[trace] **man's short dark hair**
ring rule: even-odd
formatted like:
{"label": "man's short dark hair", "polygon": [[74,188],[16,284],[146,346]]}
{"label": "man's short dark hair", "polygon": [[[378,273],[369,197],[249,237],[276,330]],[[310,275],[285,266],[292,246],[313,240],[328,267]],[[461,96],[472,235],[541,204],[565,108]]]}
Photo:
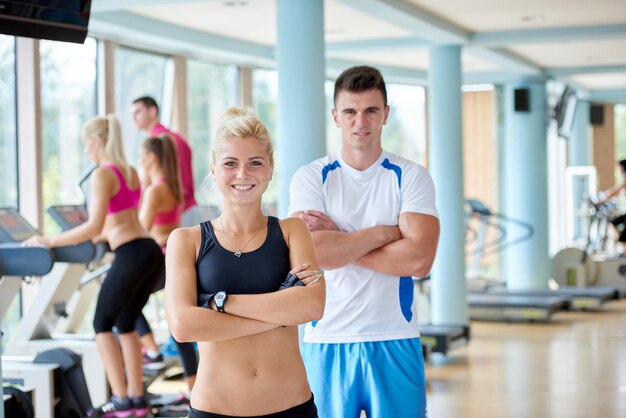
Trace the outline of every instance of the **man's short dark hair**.
{"label": "man's short dark hair", "polygon": [[344,90],[355,93],[358,93],[374,89],[379,90],[382,94],[385,106],[387,106],[387,95],[385,82],[382,75],[378,69],[368,66],[354,66],[342,72],[335,82],[334,95],[334,104],[340,91]]}
{"label": "man's short dark hair", "polygon": [[159,113],[159,107],[155,99],[149,96],[145,96],[137,98],[133,102],[133,104],[140,102],[147,108],[155,107],[157,112],[157,116]]}
{"label": "man's short dark hair", "polygon": [[626,172],[626,159],[623,159],[618,162],[618,163],[621,167],[624,172]]}

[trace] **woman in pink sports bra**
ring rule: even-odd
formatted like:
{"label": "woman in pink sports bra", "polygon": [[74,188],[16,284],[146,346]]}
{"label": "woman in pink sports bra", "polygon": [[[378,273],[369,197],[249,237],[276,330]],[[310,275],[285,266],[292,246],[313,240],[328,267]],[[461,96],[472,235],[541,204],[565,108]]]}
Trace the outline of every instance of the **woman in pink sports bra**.
{"label": "woman in pink sports bra", "polygon": [[143,192],[139,215],[141,224],[150,234],[161,247],[165,247],[169,234],[180,225],[180,220],[183,202],[181,184],[179,179],[176,149],[170,137],[165,136],[161,137],[149,137],[143,143],[140,158],[140,164],[146,178],[150,180],[150,184]]}
{"label": "woman in pink sports bra", "polygon": [[[140,155],[140,163],[144,178],[149,179],[149,186],[143,190],[139,216],[141,223],[165,252],[165,246],[170,233],[180,225],[181,215],[184,203],[181,183],[179,175],[178,160],[173,140],[169,136],[165,135],[160,137],[149,137],[143,143]],[[156,343],[151,327],[144,316],[140,315],[136,323],[136,328],[143,346],[146,350],[144,357],[144,363],[149,363],[162,361],[162,356]],[[185,378],[190,392],[194,384],[197,372],[197,359],[194,344],[176,342],[183,366]],[[163,289],[165,284],[164,275],[153,290],[155,292]],[[189,403],[187,394],[181,394],[181,402]]]}
{"label": "woman in pink sports bra", "polygon": [[[110,400],[88,412],[88,416],[108,418],[145,417],[149,411],[143,394],[141,346],[135,328],[135,322],[164,269],[164,259],[160,248],[146,232],[139,221],[138,212],[140,185],[136,171],[127,164],[124,156],[119,122],[114,115],[89,119],[83,127],[83,139],[86,154],[99,167],[92,173],[89,218],[84,224],[52,237],[35,236],[27,241],[26,245],[44,245],[50,247],[70,245],[101,237],[107,240],[115,255],[110,269],[100,289],[93,320],[96,341],[105,369],[112,396]],[[119,339],[119,345],[113,330],[115,326]]]}

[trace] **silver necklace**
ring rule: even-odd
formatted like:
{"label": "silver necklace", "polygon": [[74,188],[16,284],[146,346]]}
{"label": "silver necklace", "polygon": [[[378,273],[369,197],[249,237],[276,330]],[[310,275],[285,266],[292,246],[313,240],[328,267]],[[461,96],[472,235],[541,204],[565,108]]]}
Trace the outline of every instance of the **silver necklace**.
{"label": "silver necklace", "polygon": [[265,223],[257,230],[252,235],[242,246],[238,248],[228,236],[226,235],[221,216],[220,215],[219,219],[222,230],[222,233],[229,243],[234,247],[236,251],[233,253],[236,257],[240,257],[242,253],[241,252],[247,245],[256,235],[259,232],[265,227]]}

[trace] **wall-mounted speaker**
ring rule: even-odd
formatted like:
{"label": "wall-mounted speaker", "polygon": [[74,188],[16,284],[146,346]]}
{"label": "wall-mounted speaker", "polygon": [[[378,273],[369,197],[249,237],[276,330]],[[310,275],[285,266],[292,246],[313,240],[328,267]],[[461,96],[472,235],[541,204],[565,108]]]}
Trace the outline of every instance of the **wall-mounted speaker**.
{"label": "wall-mounted speaker", "polygon": [[528,88],[519,88],[514,90],[514,110],[517,112],[526,112],[530,111],[530,92]]}
{"label": "wall-mounted speaker", "polygon": [[603,125],[604,123],[604,106],[600,104],[592,104],[590,107],[590,123],[593,125]]}

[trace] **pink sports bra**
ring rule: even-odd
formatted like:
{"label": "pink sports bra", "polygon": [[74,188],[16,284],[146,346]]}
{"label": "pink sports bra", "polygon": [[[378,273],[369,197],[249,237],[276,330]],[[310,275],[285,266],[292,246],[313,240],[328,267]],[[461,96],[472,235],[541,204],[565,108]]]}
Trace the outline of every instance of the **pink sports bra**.
{"label": "pink sports bra", "polygon": [[112,164],[107,164],[103,166],[112,169],[116,174],[120,183],[119,191],[110,199],[106,214],[114,214],[130,208],[137,208],[139,204],[141,191],[140,188],[132,190],[128,188],[126,181],[118,168]]}
{"label": "pink sports bra", "polygon": [[[156,214],[154,220],[153,224],[156,225],[173,224],[177,224],[180,222],[181,212],[182,207],[180,203],[177,203],[172,209],[166,212],[161,212]],[[162,177],[160,177],[152,184],[155,185],[166,183],[165,179]]]}

